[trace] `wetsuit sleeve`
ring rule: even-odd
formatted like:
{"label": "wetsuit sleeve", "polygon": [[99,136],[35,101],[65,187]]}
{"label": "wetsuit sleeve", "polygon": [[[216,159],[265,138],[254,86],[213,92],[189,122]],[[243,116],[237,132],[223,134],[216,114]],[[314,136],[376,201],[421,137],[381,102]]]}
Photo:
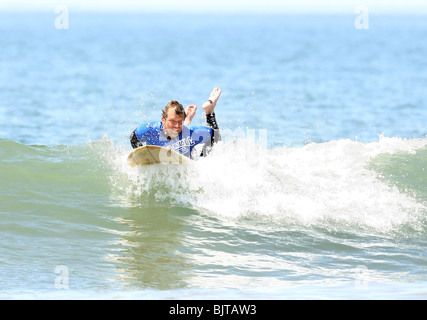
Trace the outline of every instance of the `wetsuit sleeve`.
{"label": "wetsuit sleeve", "polygon": [[130,138],[130,142],[133,149],[135,149],[144,145],[137,137],[135,131],[137,130],[135,130],[131,133]]}
{"label": "wetsuit sleeve", "polygon": [[211,113],[206,115],[206,121],[208,125],[212,130],[212,133],[210,141],[204,145],[200,156],[204,157],[208,155],[213,145],[218,142],[221,141],[221,137],[218,124],[216,120],[215,113]]}
{"label": "wetsuit sleeve", "polygon": [[209,127],[213,129],[213,131],[211,141],[211,145],[219,141],[221,141],[221,137],[219,129],[219,127],[216,120],[215,113],[211,113],[206,115],[206,120]]}
{"label": "wetsuit sleeve", "polygon": [[150,123],[144,123],[138,127],[131,133],[130,138],[130,142],[133,149],[146,145],[147,141],[147,135],[149,135],[151,126],[150,127]]}

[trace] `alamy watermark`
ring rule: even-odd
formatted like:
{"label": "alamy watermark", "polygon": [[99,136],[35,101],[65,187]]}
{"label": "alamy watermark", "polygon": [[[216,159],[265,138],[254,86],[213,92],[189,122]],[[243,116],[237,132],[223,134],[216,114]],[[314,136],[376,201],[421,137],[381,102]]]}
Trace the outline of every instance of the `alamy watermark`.
{"label": "alamy watermark", "polygon": [[365,29],[365,30],[369,29],[369,11],[367,7],[365,6],[359,6],[357,7],[356,7],[354,12],[359,15],[355,18],[354,23],[354,25],[356,29],[360,30]]}
{"label": "alamy watermark", "polygon": [[54,21],[54,25],[57,30],[64,30],[69,29],[69,14],[68,7],[64,6],[65,5],[62,5],[55,7],[54,12],[58,15],[55,19]]}
{"label": "alamy watermark", "polygon": [[68,267],[65,265],[58,265],[57,267],[56,265],[54,272],[58,275],[55,279],[54,284],[56,289],[60,290],[65,289],[69,289],[69,274]]}
{"label": "alamy watermark", "polygon": [[355,277],[354,286],[361,289],[366,288],[369,286],[369,280],[368,282],[369,276],[369,271],[367,267],[363,265],[358,265],[355,269]]}
{"label": "alamy watermark", "polygon": [[223,140],[228,141],[232,141],[235,145],[235,152],[239,152],[245,159],[249,165],[257,166],[265,164],[265,157],[264,150],[266,150],[268,145],[267,142],[267,129],[255,129],[247,128],[245,129],[239,128],[231,130],[232,129],[225,129],[221,130],[221,135]]}
{"label": "alamy watermark", "polygon": [[[227,145],[232,147],[234,152],[239,154],[240,158],[244,159],[247,164],[254,166],[259,166],[265,163],[265,159],[264,150],[267,150],[267,129],[262,129],[239,128],[235,129],[223,129],[219,130],[222,141],[227,143]],[[170,163],[175,163],[176,159],[174,153],[172,153],[170,149],[182,154],[188,154],[190,149],[196,145],[198,141],[206,140],[205,134],[194,131],[193,133],[189,132],[182,133],[180,140],[169,144],[166,148],[161,148],[158,155],[161,162],[165,164]]]}

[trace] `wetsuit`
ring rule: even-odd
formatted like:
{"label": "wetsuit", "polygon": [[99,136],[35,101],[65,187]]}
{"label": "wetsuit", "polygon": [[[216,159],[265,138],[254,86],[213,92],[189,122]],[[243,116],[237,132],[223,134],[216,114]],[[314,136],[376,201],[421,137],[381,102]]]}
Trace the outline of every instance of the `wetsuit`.
{"label": "wetsuit", "polygon": [[130,137],[130,142],[133,148],[136,148],[145,145],[154,145],[166,147],[174,150],[190,158],[194,158],[192,154],[194,147],[200,144],[204,145],[200,156],[206,156],[209,152],[214,143],[218,142],[221,139],[217,122],[216,121],[214,113],[206,115],[206,118],[208,126],[184,126],[179,136],[175,138],[172,138],[166,135],[164,130],[162,122],[147,122],[142,124],[133,131]]}

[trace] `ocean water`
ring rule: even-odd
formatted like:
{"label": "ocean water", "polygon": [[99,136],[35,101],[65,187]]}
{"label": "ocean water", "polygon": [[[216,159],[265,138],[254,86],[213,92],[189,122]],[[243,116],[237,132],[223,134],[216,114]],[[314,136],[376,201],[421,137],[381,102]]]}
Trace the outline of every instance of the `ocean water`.
{"label": "ocean water", "polygon": [[[36,298],[163,299],[421,299],[427,298],[427,62],[427,20],[425,16],[369,15],[369,29],[356,29],[353,15],[205,15],[69,13],[69,29],[55,28],[56,13],[0,13],[0,235],[0,297],[4,299]],[[160,119],[160,111],[170,99],[200,106],[193,124],[204,124],[201,106],[216,85],[223,90],[215,111],[224,138],[213,150],[211,155],[185,166],[129,167],[125,161],[130,149],[129,134],[140,122]]]}

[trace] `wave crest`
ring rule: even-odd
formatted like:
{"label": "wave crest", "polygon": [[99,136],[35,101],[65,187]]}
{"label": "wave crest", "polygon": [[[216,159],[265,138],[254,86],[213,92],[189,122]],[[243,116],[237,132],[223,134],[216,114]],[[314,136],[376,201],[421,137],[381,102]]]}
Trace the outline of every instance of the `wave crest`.
{"label": "wave crest", "polygon": [[227,143],[222,142],[216,145],[210,156],[183,166],[158,165],[130,168],[126,163],[127,150],[116,151],[116,157],[111,163],[113,168],[110,179],[115,197],[127,205],[134,206],[184,206],[221,217],[230,218],[251,217],[255,216],[285,224],[326,227],[333,230],[341,227],[374,230],[386,233],[409,227],[416,232],[425,232],[425,215],[426,211],[425,199],[417,199],[382,178],[371,164],[379,155],[401,153],[409,156],[425,149],[427,145],[427,139],[405,139],[380,137],[378,142],[364,143],[348,140],[338,140],[325,143],[312,143],[300,148],[292,148],[282,147],[274,149],[267,149],[251,141],[243,139]]}

